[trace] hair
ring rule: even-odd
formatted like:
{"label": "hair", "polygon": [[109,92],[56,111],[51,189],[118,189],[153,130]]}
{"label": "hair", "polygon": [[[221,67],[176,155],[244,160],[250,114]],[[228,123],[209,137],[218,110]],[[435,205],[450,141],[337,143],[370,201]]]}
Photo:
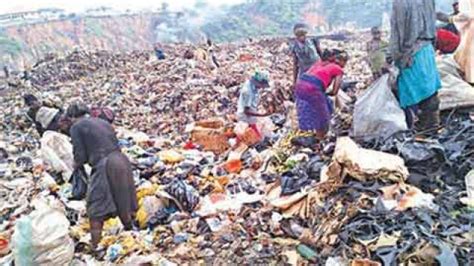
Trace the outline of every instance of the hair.
{"label": "hair", "polygon": [[187,49],[184,54],[184,58],[187,59],[193,59],[194,57],[194,53],[191,49]]}
{"label": "hair", "polygon": [[336,54],[336,57],[337,59],[346,61],[349,60],[349,56],[347,52],[345,51],[341,51],[340,53]]}
{"label": "hair", "polygon": [[23,96],[23,98],[25,102],[26,105],[31,106],[34,102],[38,102],[39,101],[37,97],[31,94],[27,94]]}
{"label": "hair", "polygon": [[69,118],[77,118],[85,115],[89,113],[91,113],[90,112],[89,108],[85,105],[81,103],[75,102],[68,106],[67,110],[66,111],[66,116]]}
{"label": "hair", "polygon": [[300,34],[301,33],[308,33],[308,26],[306,24],[302,23],[298,23],[294,25],[293,29],[293,33],[296,35]]}
{"label": "hair", "polygon": [[380,28],[377,26],[375,26],[371,28],[371,34],[379,33],[380,32]]}
{"label": "hair", "polygon": [[333,56],[333,52],[332,51],[328,49],[324,49],[321,56],[323,60],[327,60],[328,59],[332,56]]}

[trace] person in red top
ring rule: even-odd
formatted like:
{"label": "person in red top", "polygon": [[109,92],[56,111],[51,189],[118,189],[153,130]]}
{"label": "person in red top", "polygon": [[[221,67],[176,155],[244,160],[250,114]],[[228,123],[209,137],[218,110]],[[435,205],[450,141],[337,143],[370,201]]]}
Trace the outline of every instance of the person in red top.
{"label": "person in red top", "polygon": [[348,54],[342,51],[336,55],[335,62],[316,63],[305,73],[298,79],[295,88],[295,94],[299,126],[300,130],[315,132],[315,136],[319,139],[324,139],[328,130],[333,108],[331,103],[325,91],[334,82],[334,89],[330,95],[336,95],[342,83],[342,78],[344,73],[343,69],[348,60]]}

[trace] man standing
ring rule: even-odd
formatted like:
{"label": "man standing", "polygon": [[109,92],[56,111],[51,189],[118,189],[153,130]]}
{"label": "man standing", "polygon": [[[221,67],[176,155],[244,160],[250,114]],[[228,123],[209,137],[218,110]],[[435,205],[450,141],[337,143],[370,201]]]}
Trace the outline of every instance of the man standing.
{"label": "man standing", "polygon": [[296,38],[290,45],[290,49],[293,56],[293,81],[295,86],[298,78],[303,74],[315,63],[319,60],[322,53],[320,46],[319,40],[315,38],[311,38],[307,36],[309,32],[309,27],[305,24],[301,23],[297,23],[293,29],[294,34]]}
{"label": "man standing", "polygon": [[382,74],[383,67],[385,66],[386,60],[386,55],[388,47],[388,43],[382,40],[382,34],[381,30],[377,27],[373,27],[371,30],[372,38],[367,44],[367,49],[370,67],[373,75],[375,79],[379,78]]}
{"label": "man standing", "polygon": [[393,5],[391,23],[391,29],[390,52],[395,63],[400,70],[400,75],[398,79],[398,94],[401,106],[407,112],[407,121],[411,127],[413,124],[413,115],[418,115],[417,129],[425,133],[432,132],[438,128],[439,124],[439,101],[437,92],[441,86],[440,76],[437,69],[433,44],[436,34],[436,24],[435,0],[394,0]]}
{"label": "man standing", "polygon": [[443,28],[443,29],[451,32],[457,35],[459,34],[459,32],[454,23],[452,18],[460,13],[459,5],[459,1],[455,0],[457,1],[454,1],[452,6],[453,8],[453,13],[452,13],[449,15],[446,14],[442,12],[438,12],[437,15],[437,19],[442,22],[445,22],[446,24]]}
{"label": "man standing", "polygon": [[258,113],[258,107],[260,98],[260,94],[259,89],[269,88],[269,75],[267,72],[256,70],[250,79],[241,87],[238,103],[237,116],[239,121],[248,123],[251,128],[256,132],[259,137],[261,137],[256,125],[258,117],[263,117],[271,114],[265,113]]}

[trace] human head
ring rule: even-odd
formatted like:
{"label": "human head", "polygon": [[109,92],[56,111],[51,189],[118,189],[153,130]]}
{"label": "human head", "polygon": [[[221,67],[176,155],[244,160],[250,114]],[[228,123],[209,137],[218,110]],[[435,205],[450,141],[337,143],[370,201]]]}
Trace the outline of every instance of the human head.
{"label": "human head", "polygon": [[23,96],[24,101],[27,106],[33,109],[41,107],[41,104],[39,100],[33,95],[31,94],[27,94]]}
{"label": "human head", "polygon": [[325,49],[323,52],[322,57],[323,61],[334,62],[335,62],[336,58],[336,55],[341,52],[340,50],[336,49]]}
{"label": "human head", "polygon": [[378,28],[380,27],[372,27],[371,29],[371,33],[373,37],[373,39],[378,40],[380,40],[382,36],[382,33],[380,29]]}
{"label": "human head", "polygon": [[187,59],[193,59],[194,57],[194,53],[191,49],[187,49],[184,54],[184,58]]}
{"label": "human head", "polygon": [[72,125],[73,124],[71,119],[66,116],[68,115],[62,114],[59,120],[59,131],[64,134],[69,135],[69,131]]}
{"label": "human head", "polygon": [[252,80],[255,85],[258,89],[264,88],[268,88],[269,86],[269,73],[265,71],[257,70],[256,70],[252,76]]}
{"label": "human head", "polygon": [[349,59],[349,58],[348,54],[344,51],[342,51],[337,54],[336,53],[335,63],[344,68],[346,64]]}
{"label": "human head", "polygon": [[297,40],[301,42],[304,42],[306,38],[307,33],[308,35],[309,30],[307,25],[303,23],[296,23],[293,29],[294,36],[295,35]]}
{"label": "human head", "polygon": [[89,108],[85,105],[81,103],[77,102],[73,102],[75,103],[70,104],[67,109],[66,112],[66,116],[74,122],[76,120],[90,113],[90,112]]}
{"label": "human head", "polygon": [[459,12],[459,1],[454,1],[452,7],[453,5],[454,14],[458,14]]}

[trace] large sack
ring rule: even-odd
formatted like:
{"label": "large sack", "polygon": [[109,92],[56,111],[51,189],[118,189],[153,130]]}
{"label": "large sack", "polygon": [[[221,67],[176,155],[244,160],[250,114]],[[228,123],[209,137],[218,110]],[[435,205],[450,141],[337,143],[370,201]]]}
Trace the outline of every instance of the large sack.
{"label": "large sack", "polygon": [[41,139],[41,147],[40,151],[43,159],[54,171],[62,173],[65,180],[68,181],[72,174],[73,170],[74,161],[73,154],[73,148],[67,136],[57,132],[51,131],[46,131],[43,135]]}
{"label": "large sack", "polygon": [[361,148],[351,139],[348,137],[337,138],[335,150],[332,161],[332,164],[339,164],[345,172],[355,179],[363,182],[375,179],[388,180],[402,182],[407,179],[409,173],[403,159],[399,156],[378,151]]}
{"label": "large sack", "polygon": [[469,107],[474,106],[474,87],[467,83],[460,74],[460,67],[454,59],[452,55],[445,55],[437,58],[437,62],[438,68],[441,78],[442,83],[442,87],[438,94],[440,102],[440,110],[447,110],[455,108]]}
{"label": "large sack", "polygon": [[367,89],[367,91],[356,101],[353,118],[353,132],[355,136],[370,138],[379,136],[386,137],[391,135],[399,131],[407,130],[407,125],[404,112],[400,107],[397,100],[391,91],[389,84],[390,74],[385,74]]}
{"label": "large sack", "polygon": [[35,210],[27,216],[24,216],[16,222],[15,229],[12,239],[15,265],[69,265],[73,258],[74,254],[74,244],[69,235],[69,222],[64,213],[61,209],[54,208],[43,202],[38,202],[35,207]]}

